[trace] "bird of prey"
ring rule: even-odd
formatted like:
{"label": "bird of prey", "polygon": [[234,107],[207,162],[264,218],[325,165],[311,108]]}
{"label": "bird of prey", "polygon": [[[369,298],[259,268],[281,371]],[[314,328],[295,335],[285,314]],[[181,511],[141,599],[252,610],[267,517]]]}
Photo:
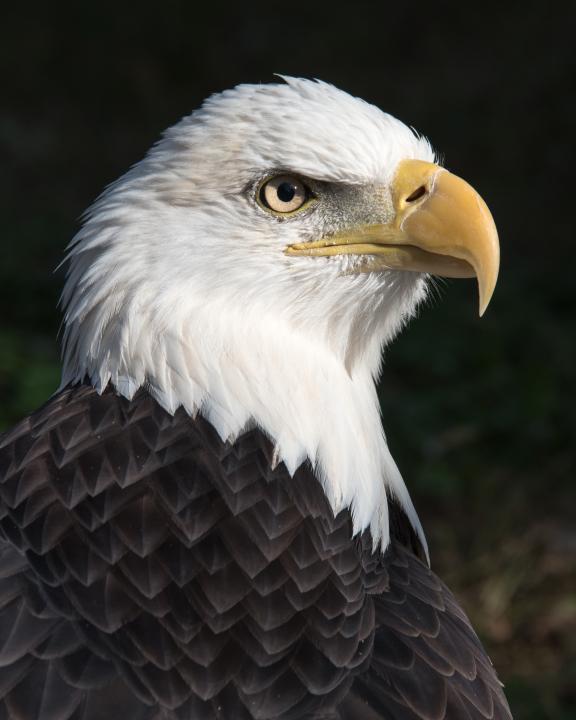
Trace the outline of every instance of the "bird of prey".
{"label": "bird of prey", "polygon": [[466,720],[511,718],[494,669],[457,600],[429,567],[426,540],[410,496],[385,442],[375,386],[383,350],[425,297],[430,275],[478,278],[482,313],[494,292],[499,262],[498,234],[486,205],[469,184],[437,165],[430,144],[405,125],[371,105],[322,82],[289,78],[275,84],[243,85],[209,98],[202,107],[167,131],[146,157],[106,190],[89,211],[67,254],[68,272],[64,290],[63,377],[61,388],[41,407],[0,438],[0,720]]}

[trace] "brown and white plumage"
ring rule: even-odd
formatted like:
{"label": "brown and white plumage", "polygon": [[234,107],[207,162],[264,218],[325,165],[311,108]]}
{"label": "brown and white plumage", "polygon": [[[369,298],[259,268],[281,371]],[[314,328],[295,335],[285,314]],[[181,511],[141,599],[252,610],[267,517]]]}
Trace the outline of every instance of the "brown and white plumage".
{"label": "brown and white plumage", "polygon": [[[396,166],[404,160],[431,160],[429,146],[380,111],[323,84],[292,80],[285,86],[244,87],[216,98],[166,136],[155,150],[100,200],[72,248],[66,292],[65,374],[62,389],[43,407],[0,438],[0,720],[232,720],[384,720],[503,719],[511,716],[493,668],[457,601],[428,567],[425,539],[407,491],[389,453],[380,427],[374,383],[381,350],[424,294],[425,277],[412,269],[372,267],[361,254],[318,258],[286,255],[285,248],[392,221]],[[268,175],[291,172],[314,186],[316,204],[301,214],[278,217],[251,200]],[[336,157],[328,151],[347,141]]]}

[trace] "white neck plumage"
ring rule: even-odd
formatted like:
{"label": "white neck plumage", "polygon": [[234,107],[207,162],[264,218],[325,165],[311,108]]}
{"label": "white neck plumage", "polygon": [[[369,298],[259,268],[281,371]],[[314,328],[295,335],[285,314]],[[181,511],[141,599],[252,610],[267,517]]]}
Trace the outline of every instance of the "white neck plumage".
{"label": "white neck plumage", "polygon": [[[384,281],[365,274],[345,277],[331,294],[330,307],[318,308],[303,321],[268,300],[241,305],[231,297],[190,293],[185,299],[165,298],[167,304],[155,302],[156,298],[131,297],[128,283],[114,285],[104,301],[74,292],[67,306],[63,385],[82,381],[86,376],[100,392],[110,383],[128,400],[143,386],[171,414],[180,406],[193,416],[199,413],[209,420],[223,439],[232,441],[253,425],[260,427],[275,443],[275,456],[293,474],[300,464],[309,459],[322,483],[334,513],[350,507],[355,533],[370,528],[375,546],[386,547],[389,540],[387,493],[393,495],[404,509],[424,547],[424,535],[407,490],[385,441],[374,380],[379,371],[382,348],[424,294],[424,283],[421,279],[415,293],[415,276]],[[377,282],[389,285],[375,293]],[[82,252],[73,261],[82,264]],[[367,297],[363,308],[358,297]]]}

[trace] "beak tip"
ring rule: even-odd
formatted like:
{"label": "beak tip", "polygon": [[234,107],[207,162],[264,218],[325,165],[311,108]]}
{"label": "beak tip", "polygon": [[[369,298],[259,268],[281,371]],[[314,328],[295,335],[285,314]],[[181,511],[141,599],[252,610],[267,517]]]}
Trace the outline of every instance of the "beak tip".
{"label": "beak tip", "polygon": [[483,317],[491,301],[493,294],[495,286],[495,282],[494,282],[490,291],[488,292],[479,284],[479,317]]}
{"label": "beak tip", "polygon": [[491,301],[496,287],[499,271],[499,257],[498,246],[496,246],[496,250],[494,262],[475,268],[478,286],[479,298],[479,316],[483,317]]}

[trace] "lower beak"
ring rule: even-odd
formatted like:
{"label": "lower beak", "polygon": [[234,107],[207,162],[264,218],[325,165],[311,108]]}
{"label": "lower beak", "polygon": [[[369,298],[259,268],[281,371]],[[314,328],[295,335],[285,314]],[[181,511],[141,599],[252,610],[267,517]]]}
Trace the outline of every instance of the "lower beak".
{"label": "lower beak", "polygon": [[289,246],[285,252],[289,255],[330,256],[348,254],[372,256],[363,270],[397,269],[427,273],[444,277],[477,277],[479,291],[480,316],[484,313],[492,296],[497,280],[499,265],[499,246],[497,230],[490,212],[480,195],[465,181],[434,164],[415,160],[407,160],[400,163],[391,186],[395,215],[394,220],[388,224],[365,225],[317,241]]}

